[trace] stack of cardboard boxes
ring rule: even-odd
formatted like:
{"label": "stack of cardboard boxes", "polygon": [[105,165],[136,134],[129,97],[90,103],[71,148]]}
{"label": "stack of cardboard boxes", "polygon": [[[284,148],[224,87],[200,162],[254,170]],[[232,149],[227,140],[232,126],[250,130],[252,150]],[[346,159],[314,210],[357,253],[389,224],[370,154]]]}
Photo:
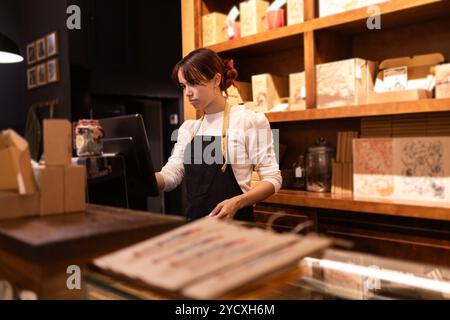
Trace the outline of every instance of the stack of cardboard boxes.
{"label": "stack of cardboard boxes", "polygon": [[85,179],[86,175],[84,166],[72,165],[71,161],[72,157],[72,144],[71,125],[69,121],[65,120],[44,120],[44,149],[45,165],[38,168],[39,174],[41,195],[40,202],[40,209],[41,215],[57,214],[64,212],[73,212],[85,210]]}
{"label": "stack of cardboard boxes", "polygon": [[85,195],[86,176],[85,167],[71,164],[72,154],[71,126],[68,120],[44,120],[44,149],[45,165],[39,165],[33,169],[28,144],[25,140],[12,130],[3,131],[0,136],[0,169],[1,173],[0,184],[0,203],[2,207],[0,214],[0,219],[18,218],[29,216],[56,214],[67,212],[77,212],[86,210]]}

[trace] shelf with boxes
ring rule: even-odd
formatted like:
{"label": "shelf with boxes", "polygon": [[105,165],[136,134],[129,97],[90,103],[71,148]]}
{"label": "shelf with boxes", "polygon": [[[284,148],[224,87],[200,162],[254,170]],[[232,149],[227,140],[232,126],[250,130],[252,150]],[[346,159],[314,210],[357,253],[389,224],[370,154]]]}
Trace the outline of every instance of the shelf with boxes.
{"label": "shelf with boxes", "polygon": [[[325,1],[287,1],[287,21],[289,19],[291,3],[304,4],[303,12],[294,24],[268,30],[257,21],[268,16],[264,10],[270,3],[263,1],[231,1],[219,2],[211,0],[199,1],[202,10],[196,14],[204,18],[209,15],[222,14],[222,25],[226,19],[225,15],[234,4],[239,7],[248,6],[241,18],[251,21],[241,23],[241,28],[252,27],[238,38],[226,41],[226,35],[207,41],[208,47],[225,57],[235,59],[235,64],[240,72],[240,80],[249,83],[254,75],[267,74],[286,78],[304,71],[303,86],[289,90],[290,99],[301,100],[295,108],[282,108],[276,111],[289,111],[285,114],[268,113],[267,117],[272,121],[298,121],[346,117],[409,113],[419,112],[422,107],[424,112],[443,111],[449,110],[445,106],[430,100],[415,104],[417,100],[431,97],[431,91],[414,91],[405,93],[377,95],[372,94],[378,87],[375,81],[378,69],[380,77],[386,69],[396,67],[395,63],[405,64],[407,57],[414,55],[416,60],[425,54],[435,52],[442,55],[442,59],[429,63],[430,67],[446,61],[450,55],[450,47],[446,41],[449,32],[450,3],[436,0],[408,1],[400,0],[380,1],[376,0],[342,1],[334,5],[324,6]],[[381,30],[370,30],[366,25],[367,19],[374,13],[368,10],[370,4],[376,4],[380,14]],[[348,93],[347,101],[324,101],[330,97],[324,97],[333,89]],[[201,46],[206,31],[201,32],[202,22],[195,28],[198,38],[195,46]],[[318,112],[308,110],[334,107],[340,106],[348,109]],[[265,111],[259,105],[258,93],[253,93],[253,101],[257,106],[257,111]],[[328,88],[342,80],[347,83],[345,88]],[[345,71],[345,76],[329,77],[334,71]],[[269,95],[282,98],[287,89]],[[383,103],[395,103],[402,101],[413,101],[413,104],[391,104],[383,105]],[[249,11],[255,15],[256,19],[245,18]],[[414,67],[414,59],[410,59],[408,67]],[[361,67],[352,70],[352,65],[365,64]],[[408,76],[417,72],[417,68],[408,72]],[[293,92],[301,91],[296,97],[292,97]],[[423,46],[423,39],[427,39],[427,47]],[[368,104],[371,109],[361,110]],[[215,29],[208,24],[207,30]],[[403,59],[391,59],[405,56]],[[358,70],[363,73],[358,77]],[[269,109],[273,105],[269,102]]]}
{"label": "shelf with boxes", "polygon": [[[343,12],[321,17],[319,11],[314,19],[301,19],[302,15],[295,22],[279,28],[261,31],[257,33],[244,36],[239,38],[229,39],[224,35],[214,44],[206,43],[205,46],[219,53],[234,51],[252,46],[267,47],[279,46],[285,42],[290,42],[293,38],[306,32],[323,29],[327,29],[342,32],[355,32],[359,33],[365,29],[369,31],[366,25],[368,18],[372,16],[374,12],[369,9],[369,5]],[[377,3],[378,6],[383,28],[390,28],[429,20],[430,18],[443,17],[448,17],[450,14],[450,3],[439,0],[423,0],[417,1],[403,0],[389,1]],[[221,10],[223,10],[223,20],[225,20],[225,13],[230,9],[232,5],[239,5],[239,1],[229,1],[228,6],[221,5]],[[211,4],[215,1],[204,1],[206,8],[211,7],[213,11],[216,7]],[[296,1],[299,2],[304,2],[305,6],[310,6],[309,1]]]}

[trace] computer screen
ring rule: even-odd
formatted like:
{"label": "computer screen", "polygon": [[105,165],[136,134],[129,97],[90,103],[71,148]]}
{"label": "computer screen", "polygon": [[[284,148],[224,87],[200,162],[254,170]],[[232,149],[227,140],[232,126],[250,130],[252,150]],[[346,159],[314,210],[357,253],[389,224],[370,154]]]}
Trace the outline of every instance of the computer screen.
{"label": "computer screen", "polygon": [[99,121],[104,130],[103,149],[104,153],[111,153],[120,154],[125,158],[126,168],[126,176],[129,195],[143,197],[158,196],[159,192],[154,172],[154,168],[150,152],[150,148],[143,119],[140,114],[136,114],[102,119]]}

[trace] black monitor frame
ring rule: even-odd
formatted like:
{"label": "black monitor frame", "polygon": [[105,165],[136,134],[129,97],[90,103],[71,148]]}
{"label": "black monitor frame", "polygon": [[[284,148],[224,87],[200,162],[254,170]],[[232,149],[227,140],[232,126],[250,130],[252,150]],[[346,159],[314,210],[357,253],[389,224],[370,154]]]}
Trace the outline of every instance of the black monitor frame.
{"label": "black monitor frame", "polygon": [[119,154],[124,157],[126,166],[126,177],[128,188],[128,192],[130,196],[150,197],[155,197],[159,195],[159,191],[156,180],[153,163],[151,156],[149,143],[143,119],[140,114],[135,114],[102,119],[98,120],[104,131],[103,146],[104,153],[110,153]]}

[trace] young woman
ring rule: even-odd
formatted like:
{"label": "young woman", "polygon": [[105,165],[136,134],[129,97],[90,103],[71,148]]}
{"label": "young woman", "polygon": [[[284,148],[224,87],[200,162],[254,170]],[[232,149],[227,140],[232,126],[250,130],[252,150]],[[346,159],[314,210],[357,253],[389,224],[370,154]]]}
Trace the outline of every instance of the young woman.
{"label": "young woman", "polygon": [[[175,66],[172,75],[174,80],[183,90],[186,97],[196,110],[202,110],[204,114],[200,120],[188,120],[183,123],[178,132],[177,142],[167,164],[156,175],[158,186],[161,190],[168,192],[177,187],[185,178],[186,186],[186,202],[185,215],[189,221],[208,216],[220,218],[231,218],[253,222],[253,205],[267,198],[280,189],[282,180],[274,151],[272,134],[269,123],[265,115],[248,110],[243,106],[230,106],[227,102],[226,90],[232,85],[237,77],[237,72],[233,66],[232,60],[223,61],[216,53],[208,49],[199,49],[190,53]],[[261,181],[255,188],[249,188],[253,169],[260,175]]]}

